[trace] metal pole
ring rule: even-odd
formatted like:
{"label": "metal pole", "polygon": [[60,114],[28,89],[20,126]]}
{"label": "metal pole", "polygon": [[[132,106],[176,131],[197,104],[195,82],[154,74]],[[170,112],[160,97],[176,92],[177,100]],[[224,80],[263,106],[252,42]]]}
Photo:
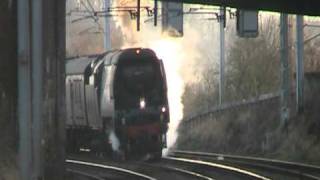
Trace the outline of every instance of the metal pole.
{"label": "metal pole", "polygon": [[[111,40],[110,25],[110,19],[107,15],[105,18],[105,27],[104,32],[105,30],[104,36],[105,34],[104,42],[104,46],[106,51],[111,50]],[[104,8],[105,6],[105,10],[107,13],[110,6],[110,0],[105,0],[104,3],[105,1]]]}
{"label": "metal pole", "polygon": [[296,18],[296,39],[297,37],[296,46],[296,93],[296,103],[297,113],[301,113],[303,112],[304,98],[304,60],[303,55],[304,57],[304,42],[303,23],[303,16],[301,15],[297,15]]}
{"label": "metal pole", "polygon": [[32,158],[32,147],[31,140],[32,136],[31,125],[32,112],[31,95],[31,77],[30,40],[30,6],[29,1],[23,0],[18,0],[18,28],[17,26],[18,32],[18,109],[19,135],[19,158],[20,180],[31,180],[32,178],[33,167]]}
{"label": "metal pole", "polygon": [[44,168],[44,180],[59,180],[65,178],[65,147],[65,130],[64,126],[65,122],[64,116],[65,112],[65,105],[64,101],[65,95],[65,90],[64,86],[65,82],[65,69],[64,71],[65,63],[65,24],[66,0],[48,0],[42,2],[46,5],[43,10],[43,23],[50,28],[44,28],[44,53],[45,59],[43,68],[45,81],[43,81],[45,90],[44,101],[46,104],[44,113],[46,116],[44,129],[45,137],[45,143],[46,151],[44,151],[45,155]]}
{"label": "metal pole", "polygon": [[224,21],[225,11],[223,7],[220,7],[220,62],[219,79],[219,105],[222,105],[223,101],[224,93],[224,70],[225,52],[225,34],[224,27],[225,19]]}
{"label": "metal pole", "polygon": [[154,26],[157,26],[157,22],[158,10],[158,0],[154,0]]}
{"label": "metal pole", "polygon": [[289,96],[289,75],[288,54],[288,15],[283,13],[281,13],[280,20],[280,48],[281,68],[281,126],[284,127],[287,125],[288,118],[289,114],[288,104]]}
{"label": "metal pole", "polygon": [[140,0],[137,0],[137,31],[140,31]]}
{"label": "metal pole", "polygon": [[42,0],[32,0],[32,121],[33,145],[33,149],[32,154],[33,152],[34,170],[33,179],[43,179],[43,158],[42,160],[43,153],[41,143],[43,136],[43,125],[42,106],[43,108],[42,99],[43,75],[42,71],[43,53],[44,48],[43,47],[43,31],[42,16],[43,18],[42,12],[43,8],[42,4]]}

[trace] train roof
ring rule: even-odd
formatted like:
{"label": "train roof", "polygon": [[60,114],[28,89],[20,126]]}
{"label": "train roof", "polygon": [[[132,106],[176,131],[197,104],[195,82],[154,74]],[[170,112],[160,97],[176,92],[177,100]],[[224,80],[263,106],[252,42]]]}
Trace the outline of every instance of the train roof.
{"label": "train roof", "polygon": [[76,74],[84,74],[84,73],[86,69],[96,58],[94,57],[81,57],[79,58],[67,60],[66,65],[66,73],[67,75]]}
{"label": "train roof", "polygon": [[104,65],[118,64],[119,60],[121,59],[134,60],[140,58],[156,58],[156,54],[151,49],[145,48],[128,48],[126,49],[109,51],[98,55],[95,55],[80,57],[69,58],[66,63],[66,75],[84,74],[90,64],[94,64],[93,66],[99,65],[102,63],[97,63],[101,61],[101,60],[104,61]]}
{"label": "train roof", "polygon": [[148,58],[156,58],[156,54],[151,49],[145,48],[127,48],[129,49],[116,50],[109,53],[106,53],[104,60],[104,64],[107,65],[114,64],[118,64],[119,60],[121,59],[125,59],[129,60],[129,59]]}

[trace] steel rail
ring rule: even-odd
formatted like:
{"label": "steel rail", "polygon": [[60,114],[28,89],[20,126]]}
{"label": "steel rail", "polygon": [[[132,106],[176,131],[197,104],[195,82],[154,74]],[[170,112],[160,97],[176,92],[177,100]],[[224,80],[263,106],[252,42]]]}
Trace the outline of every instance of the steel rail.
{"label": "steel rail", "polygon": [[150,166],[156,168],[160,168],[165,170],[179,173],[183,175],[193,176],[194,177],[205,180],[215,180],[215,179],[205,175],[192,171],[191,171],[184,169],[175,167],[160,165],[156,164],[144,163],[139,162],[141,163],[137,163],[140,164],[147,166]]}
{"label": "steel rail", "polygon": [[74,174],[77,174],[81,176],[87,177],[91,179],[98,180],[105,180],[105,179],[98,176],[87,173],[84,173],[84,172],[71,169],[67,169],[67,172]]}
{"label": "steel rail", "polygon": [[[153,174],[153,172],[163,172],[167,173],[169,172],[173,174],[181,175],[182,177],[186,177],[186,179],[192,178],[190,179],[209,180],[217,180],[213,178],[199,173],[194,171],[187,170],[182,168],[173,166],[166,164],[162,164],[161,161],[151,161],[145,160],[143,161],[131,161],[127,163],[129,164],[125,164],[125,168],[130,169],[127,165],[129,165],[133,167],[139,167],[143,171],[147,170]],[[97,158],[96,160],[92,159],[84,160],[85,161],[95,162],[99,162],[99,160]],[[154,179],[164,179],[161,177],[156,177],[155,175]],[[70,157],[70,159],[77,159],[78,161],[78,158],[74,157]],[[118,167],[122,165],[120,164],[116,165],[118,166]],[[171,175],[167,176],[170,177],[170,176]]]}
{"label": "steel rail", "polygon": [[67,159],[66,162],[68,163],[80,165],[84,165],[86,166],[100,168],[112,170],[117,171],[123,173],[129,174],[143,179],[150,180],[157,180],[157,179],[150,176],[133,171],[127,169],[114,166],[112,166],[101,164],[89,162],[81,161],[77,160],[73,160]]}
{"label": "steel rail", "polygon": [[192,175],[190,176],[195,176],[195,177],[207,180],[214,180],[216,179],[200,174],[196,172],[190,171],[184,169],[171,167],[164,167],[164,168],[174,171],[179,172],[185,174]]}
{"label": "steel rail", "polygon": [[244,156],[228,155],[212,153],[200,152],[185,151],[175,150],[176,151],[172,151],[173,155],[180,155],[184,156],[187,155],[197,157],[204,157],[213,158],[216,160],[232,161],[243,164],[246,163],[251,166],[255,166],[256,167],[272,169],[274,170],[292,174],[295,175],[299,175],[307,178],[312,179],[320,180],[320,177],[315,176],[311,173],[316,173],[320,174],[320,167],[318,166],[311,165],[299,163],[270,159],[263,158],[249,157]]}
{"label": "steel rail", "polygon": [[255,173],[245,170],[238,168],[237,168],[230,166],[214,163],[200,160],[188,159],[184,158],[168,157],[163,157],[163,159],[165,159],[170,160],[183,162],[195,164],[202,165],[228,171],[243,175],[253,178],[265,180],[271,180],[268,178]]}

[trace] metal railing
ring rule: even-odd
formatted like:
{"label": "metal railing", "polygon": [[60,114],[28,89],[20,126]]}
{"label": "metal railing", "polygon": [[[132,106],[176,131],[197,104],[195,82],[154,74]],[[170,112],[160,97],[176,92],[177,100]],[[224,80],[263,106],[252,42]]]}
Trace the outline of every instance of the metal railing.
{"label": "metal railing", "polygon": [[272,93],[268,94],[264,94],[257,97],[241,101],[234,102],[215,107],[198,112],[192,114],[187,117],[184,117],[182,122],[184,123],[188,123],[197,119],[212,115],[216,113],[229,110],[234,109],[241,107],[248,106],[252,105],[259,104],[271,101],[278,100],[279,96],[279,93]]}

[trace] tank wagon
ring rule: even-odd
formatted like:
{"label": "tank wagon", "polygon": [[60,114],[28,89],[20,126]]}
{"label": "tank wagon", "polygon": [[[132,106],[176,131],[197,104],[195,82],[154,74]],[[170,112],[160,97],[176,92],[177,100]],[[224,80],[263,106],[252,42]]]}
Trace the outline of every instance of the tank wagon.
{"label": "tank wagon", "polygon": [[167,96],[167,90],[165,70],[162,62],[151,49],[135,48],[116,50],[97,55],[79,57],[67,59],[66,66],[66,96],[67,118],[66,124],[67,142],[67,151],[72,152],[76,152],[80,150],[84,150],[101,153],[108,153],[117,152],[125,157],[149,153],[153,154],[156,159],[162,157],[162,150],[166,145],[166,134],[170,117]]}

